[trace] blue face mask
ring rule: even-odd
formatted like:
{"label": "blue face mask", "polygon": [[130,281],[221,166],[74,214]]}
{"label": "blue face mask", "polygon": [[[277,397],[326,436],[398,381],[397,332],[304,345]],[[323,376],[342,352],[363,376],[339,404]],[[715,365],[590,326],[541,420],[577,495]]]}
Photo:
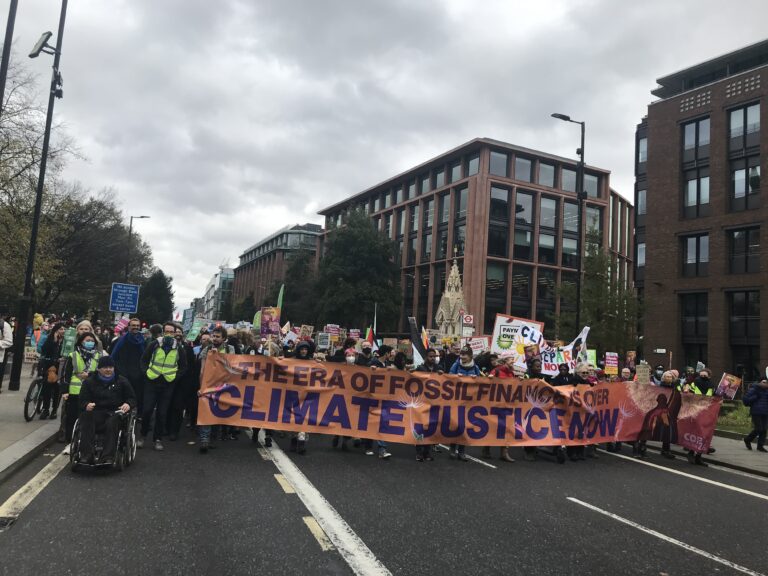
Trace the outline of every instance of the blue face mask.
{"label": "blue face mask", "polygon": [[83,342],[83,348],[85,348],[87,350],[92,350],[95,346],[95,342],[91,341],[85,341],[87,342]]}

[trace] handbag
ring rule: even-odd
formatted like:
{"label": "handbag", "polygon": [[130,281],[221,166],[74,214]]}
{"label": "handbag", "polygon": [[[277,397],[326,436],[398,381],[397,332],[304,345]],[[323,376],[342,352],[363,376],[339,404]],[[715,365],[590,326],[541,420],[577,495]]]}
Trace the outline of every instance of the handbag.
{"label": "handbag", "polygon": [[51,366],[47,369],[46,380],[47,382],[52,384],[58,382],[58,374],[56,366]]}

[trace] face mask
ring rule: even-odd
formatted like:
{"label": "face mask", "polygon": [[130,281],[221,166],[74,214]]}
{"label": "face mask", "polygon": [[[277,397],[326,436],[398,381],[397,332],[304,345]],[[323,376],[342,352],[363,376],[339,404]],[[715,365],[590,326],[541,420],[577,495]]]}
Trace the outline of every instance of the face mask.
{"label": "face mask", "polygon": [[439,363],[440,359],[439,355],[436,355],[434,360],[435,364]]}
{"label": "face mask", "polygon": [[347,356],[346,359],[346,363],[349,364],[354,364],[355,362],[355,357],[351,356]]}
{"label": "face mask", "polygon": [[83,348],[87,350],[92,350],[95,346],[95,342],[91,341],[87,341],[83,343]]}
{"label": "face mask", "polygon": [[164,336],[162,340],[163,344],[167,346],[171,346],[174,342],[175,341],[174,336],[167,335],[165,336]]}

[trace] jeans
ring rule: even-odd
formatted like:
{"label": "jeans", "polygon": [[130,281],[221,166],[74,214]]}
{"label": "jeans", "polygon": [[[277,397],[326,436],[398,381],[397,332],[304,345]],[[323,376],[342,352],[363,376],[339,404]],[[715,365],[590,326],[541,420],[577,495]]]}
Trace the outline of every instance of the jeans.
{"label": "jeans", "polygon": [[768,415],[752,415],[753,429],[745,439],[751,442],[757,437],[758,447],[764,447],[768,430]]}
{"label": "jeans", "polygon": [[159,441],[165,433],[166,423],[166,417],[168,410],[174,387],[174,383],[169,383],[164,380],[158,380],[146,383],[144,389],[144,407],[141,430],[141,435],[145,436],[148,434],[153,412],[157,409],[155,415],[155,423],[153,429],[153,441]]}
{"label": "jeans", "polygon": [[92,462],[96,430],[104,429],[103,449],[101,459],[102,461],[113,460],[116,452],[117,438],[121,422],[122,416],[111,411],[99,410],[85,411],[80,415],[80,428],[81,432],[80,451],[82,460],[87,463]]}

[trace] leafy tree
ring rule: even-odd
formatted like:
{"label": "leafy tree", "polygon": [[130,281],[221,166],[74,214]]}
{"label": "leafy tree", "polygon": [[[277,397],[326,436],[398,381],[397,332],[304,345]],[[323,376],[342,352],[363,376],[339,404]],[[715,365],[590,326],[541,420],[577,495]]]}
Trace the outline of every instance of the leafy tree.
{"label": "leafy tree", "polygon": [[318,281],[315,290],[317,302],[317,324],[332,322],[349,327],[363,327],[372,320],[370,312],[374,303],[378,303],[378,322],[380,331],[392,330],[396,328],[400,310],[401,292],[399,281],[399,268],[395,262],[395,242],[376,230],[370,218],[360,211],[354,211],[347,214],[344,224],[330,231],[326,239],[326,252],[319,264]]}
{"label": "leafy tree", "polygon": [[[638,304],[634,289],[626,287],[616,279],[611,279],[611,259],[606,250],[600,247],[596,237],[588,234],[586,254],[584,258],[584,272],[581,290],[581,325],[590,327],[590,332],[587,340],[590,348],[596,348],[599,358],[607,351],[619,353],[622,358],[627,351],[635,350],[637,346],[637,332]],[[573,339],[581,328],[575,325],[576,284],[562,284],[559,292],[561,303],[561,312],[556,321],[556,330],[559,338],[565,340]]]}
{"label": "leafy tree", "polygon": [[252,290],[247,296],[235,304],[232,311],[232,320],[235,322],[242,320],[251,322],[257,310],[254,298],[254,293]]}
{"label": "leafy tree", "polygon": [[141,287],[140,292],[138,315],[141,320],[149,324],[156,323],[161,323],[172,319],[173,309],[173,301],[172,278],[168,276],[160,269],[156,269]]}
{"label": "leafy tree", "polygon": [[317,277],[314,267],[314,256],[312,252],[304,250],[291,253],[291,260],[286,271],[282,315],[283,322],[288,320],[297,324],[303,323],[312,324],[316,323],[317,317]]}

